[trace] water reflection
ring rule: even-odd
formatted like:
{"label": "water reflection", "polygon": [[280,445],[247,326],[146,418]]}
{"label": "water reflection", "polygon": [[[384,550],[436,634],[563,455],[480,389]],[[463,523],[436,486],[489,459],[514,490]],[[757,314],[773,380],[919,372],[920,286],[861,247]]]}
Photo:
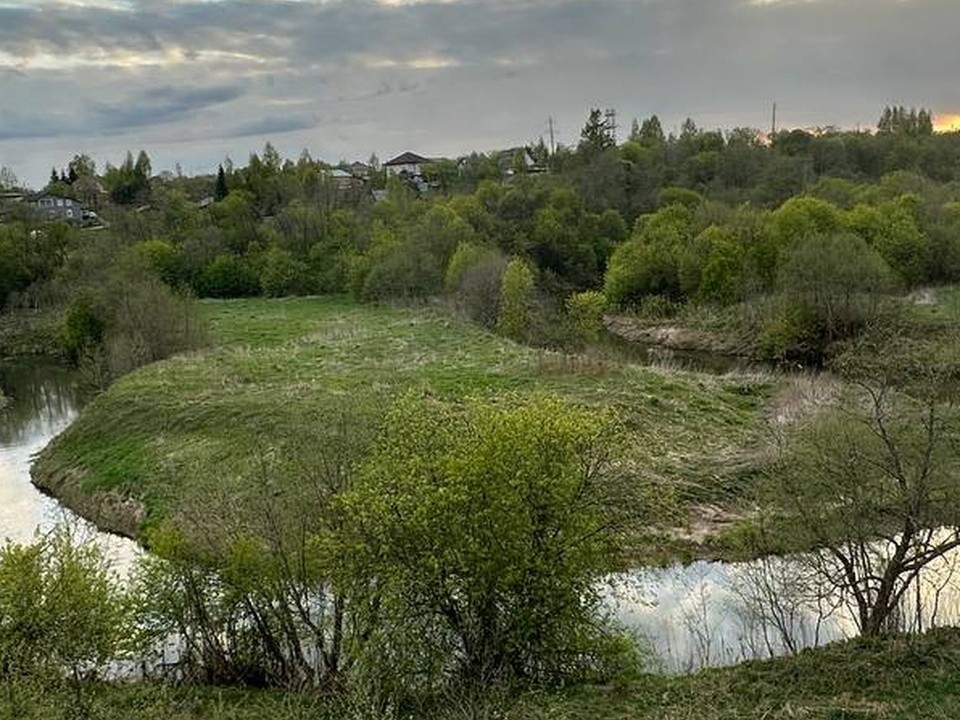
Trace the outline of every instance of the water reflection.
{"label": "water reflection", "polygon": [[[854,599],[836,587],[837,562],[828,552],[794,557],[772,557],[744,563],[699,562],[662,568],[643,568],[609,577],[605,601],[620,621],[646,641],[654,656],[652,666],[667,672],[691,672],[707,667],[730,665],[753,659],[775,657],[859,635]],[[960,552],[954,551],[926,566],[901,603],[897,618],[900,631],[921,633],[934,627],[960,624]],[[880,554],[890,549],[879,543],[874,550]]]}
{"label": "water reflection", "polygon": [[30,466],[34,456],[73,421],[86,397],[76,372],[51,362],[31,361],[25,362],[0,363],[0,388],[9,401],[0,411],[0,541],[30,542],[40,533],[47,532],[58,524],[69,523],[81,537],[100,544],[110,559],[121,569],[128,567],[138,553],[136,545],[130,541],[102,533],[38,491],[30,482]]}

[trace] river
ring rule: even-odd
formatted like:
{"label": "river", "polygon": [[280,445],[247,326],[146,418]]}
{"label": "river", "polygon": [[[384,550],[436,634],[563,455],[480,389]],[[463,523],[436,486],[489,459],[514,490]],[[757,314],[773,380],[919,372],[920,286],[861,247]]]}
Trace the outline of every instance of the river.
{"label": "river", "polygon": [[0,389],[9,402],[0,411],[0,540],[26,543],[59,525],[67,524],[83,540],[97,543],[119,572],[125,572],[139,554],[139,547],[132,541],[102,532],[35,488],[30,481],[30,467],[33,457],[73,421],[87,397],[76,372],[51,361],[31,360],[0,363]]}
{"label": "river", "polygon": [[[640,639],[648,649],[652,668],[667,672],[688,672],[782,654],[856,635],[856,623],[845,601],[815,577],[809,557],[773,558],[741,563],[699,562],[662,568],[642,568],[608,577],[603,585],[605,605],[613,616]],[[29,469],[33,456],[73,421],[85,401],[77,373],[52,362],[32,361],[0,364],[0,386],[10,402],[0,412],[0,537],[23,543],[65,521],[87,540],[98,543],[120,573],[124,575],[142,551],[133,541],[101,532],[38,491],[30,482]],[[904,609],[904,629],[921,630],[940,624],[960,623],[960,597],[954,577],[960,580],[960,560],[956,553],[925,570],[917,595],[911,596]]]}

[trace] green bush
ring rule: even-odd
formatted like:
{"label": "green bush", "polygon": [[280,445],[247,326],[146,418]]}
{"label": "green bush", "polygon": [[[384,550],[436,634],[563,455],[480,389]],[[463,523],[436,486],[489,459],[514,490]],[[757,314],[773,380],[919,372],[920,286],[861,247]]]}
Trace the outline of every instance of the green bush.
{"label": "green bush", "polygon": [[260,285],[264,294],[270,297],[279,297],[302,293],[307,290],[307,267],[304,263],[296,259],[292,253],[279,247],[274,246],[267,250],[261,258],[262,266],[260,274]]}
{"label": "green bush", "polygon": [[497,330],[506,336],[519,341],[524,340],[528,335],[533,317],[533,306],[535,283],[533,273],[525,261],[519,258],[514,258],[507,265],[503,273],[500,291],[500,300],[497,321]]}
{"label": "green bush", "polygon": [[466,411],[407,396],[388,413],[382,435],[361,469],[355,486],[340,498],[345,532],[333,541],[348,586],[355,589],[354,609],[365,614],[367,632],[354,666],[359,678],[376,679],[378,689],[396,693],[430,692],[450,684],[485,685],[515,680],[551,683],[586,677],[607,679],[612,666],[635,648],[606,642],[614,630],[602,620],[597,584],[616,541],[615,530],[631,503],[608,474],[615,425],[608,416],[576,408],[554,399],[540,399],[516,408],[473,403]]}
{"label": "green bush", "polygon": [[607,300],[603,293],[596,291],[587,291],[570,296],[566,302],[567,313],[576,334],[583,342],[592,342],[597,340],[603,328],[603,317],[607,307]]}
{"label": "green bush", "polygon": [[98,349],[103,341],[106,324],[102,316],[103,311],[95,307],[95,301],[90,294],[85,293],[79,296],[70,304],[65,312],[61,342],[65,354],[71,362],[76,363],[87,352]]}
{"label": "green bush", "polygon": [[660,295],[675,299],[681,297],[678,257],[670,247],[661,243],[650,244],[641,239],[633,239],[617,248],[610,260],[604,283],[604,293],[611,304],[619,306],[636,305],[646,296]]}
{"label": "green bush", "polygon": [[69,678],[79,694],[81,679],[99,674],[111,660],[119,659],[130,647],[128,643],[133,634],[132,606],[118,579],[109,569],[109,565],[94,544],[77,542],[68,529],[60,529],[28,545],[7,544],[0,551],[0,678],[8,681],[32,676],[56,682]]}
{"label": "green bush", "polygon": [[260,290],[259,280],[254,270],[241,258],[231,254],[220,254],[204,269],[200,280],[201,294],[207,297],[226,298],[250,296],[259,294]]}

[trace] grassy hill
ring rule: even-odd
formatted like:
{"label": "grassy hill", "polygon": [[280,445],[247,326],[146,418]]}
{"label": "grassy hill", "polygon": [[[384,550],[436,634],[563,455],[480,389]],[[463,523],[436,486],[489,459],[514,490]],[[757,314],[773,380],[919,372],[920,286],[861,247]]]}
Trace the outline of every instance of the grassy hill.
{"label": "grassy hill", "polygon": [[[453,402],[472,396],[514,401],[534,393],[553,393],[575,403],[616,408],[628,429],[627,456],[622,459],[639,478],[653,483],[664,506],[663,526],[681,526],[670,534],[673,551],[684,546],[683,528],[695,527],[701,536],[703,507],[736,509],[753,468],[763,457],[767,423],[789,388],[786,380],[763,376],[716,376],[624,364],[607,359],[566,355],[526,348],[434,310],[352,305],[340,299],[255,300],[203,303],[216,345],[205,351],[160,362],[123,378],[88,406],[78,420],[42,454],[34,469],[34,481],[106,526],[132,535],[181,508],[192,486],[212,482],[238,487],[255,480],[262,461],[278,444],[308,446],[318,440],[317,426],[340,412],[358,427],[373,428],[393,397],[407,390],[426,393]],[[640,542],[650,547],[663,545],[662,533],[657,542]]]}

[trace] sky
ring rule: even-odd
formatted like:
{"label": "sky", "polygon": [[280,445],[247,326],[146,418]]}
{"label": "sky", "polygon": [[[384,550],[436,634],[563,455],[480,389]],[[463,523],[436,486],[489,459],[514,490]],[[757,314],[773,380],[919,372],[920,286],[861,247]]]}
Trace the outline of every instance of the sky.
{"label": "sky", "polygon": [[703,128],[770,127],[772,102],[777,102],[780,127],[873,126],[885,104],[932,108],[943,127],[960,121],[960,0],[0,0],[0,161],[31,186],[43,185],[52,165],[64,166],[76,152],[118,164],[129,150],[146,149],[156,170],[180,168],[187,174],[212,172],[227,156],[240,166],[269,139],[284,156],[296,157],[304,150],[325,161],[386,159],[407,150],[428,156],[448,156],[515,146],[548,137],[548,118],[553,118],[558,142],[574,145],[590,107],[616,108],[623,137],[633,118],[658,114],[668,132],[690,116]]}

